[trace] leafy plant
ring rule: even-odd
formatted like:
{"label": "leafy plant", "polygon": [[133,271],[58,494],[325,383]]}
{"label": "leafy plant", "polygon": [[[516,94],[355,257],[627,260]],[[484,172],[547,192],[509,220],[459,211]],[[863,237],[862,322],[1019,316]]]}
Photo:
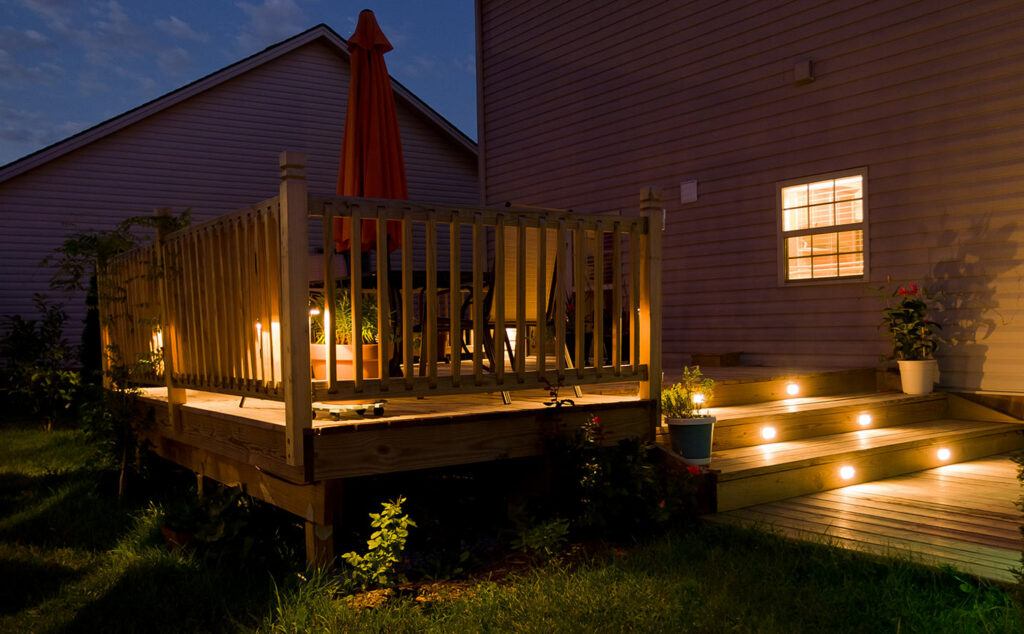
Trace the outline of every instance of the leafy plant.
{"label": "leafy plant", "polygon": [[511,547],[541,561],[545,561],[553,558],[563,551],[568,538],[570,523],[567,519],[557,518],[551,520],[520,529],[517,536],[513,539]]}
{"label": "leafy plant", "polygon": [[[334,315],[336,344],[352,345],[352,310],[350,292],[344,287],[336,292]],[[360,331],[363,343],[374,343],[378,342],[377,303],[375,295],[371,294],[364,294],[361,304]],[[324,295],[320,293],[313,293],[310,298],[311,316],[310,330],[312,343],[323,345],[326,341],[324,326],[324,308],[325,302]]]}
{"label": "leafy plant", "polygon": [[63,335],[67,316],[62,307],[48,302],[39,294],[34,297],[39,319],[25,319],[19,315],[4,317],[0,340],[0,356],[5,361],[0,389],[15,405],[25,408],[35,416],[42,417],[48,429],[68,415],[77,396],[80,384],[79,372],[70,369],[73,354]]}
{"label": "leafy plant", "polygon": [[893,356],[899,360],[921,360],[932,359],[941,340],[937,331],[941,329],[940,324],[928,318],[934,308],[928,304],[932,298],[914,282],[906,286],[899,286],[891,296],[896,299],[896,303],[883,309],[883,326],[887,328],[893,343]]}
{"label": "leafy plant", "polygon": [[553,384],[545,377],[540,377],[545,384],[548,391],[549,399],[542,403],[546,406],[558,409],[564,406],[574,406],[575,402],[571,399],[565,398],[559,398],[560,387],[564,387],[560,378],[557,383]]}
{"label": "leafy plant", "polygon": [[365,554],[360,554],[353,551],[342,555],[342,559],[349,565],[348,580],[351,589],[365,590],[371,587],[388,587],[403,579],[396,571],[396,566],[401,560],[409,534],[409,528],[416,526],[415,522],[403,512],[402,507],[406,500],[403,496],[393,501],[382,503],[382,512],[370,514],[371,525],[374,530],[367,542],[367,550]]}
{"label": "leafy plant", "polygon": [[703,376],[699,366],[690,367],[683,367],[683,374],[680,382],[664,388],[661,397],[662,412],[666,418],[697,418],[707,414],[706,407],[713,397],[714,383],[712,379]]}

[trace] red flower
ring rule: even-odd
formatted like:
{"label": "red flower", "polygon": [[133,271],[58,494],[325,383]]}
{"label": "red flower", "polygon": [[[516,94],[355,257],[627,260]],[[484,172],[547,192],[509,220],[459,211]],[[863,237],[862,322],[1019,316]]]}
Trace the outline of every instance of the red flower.
{"label": "red flower", "polygon": [[664,500],[660,500],[658,504],[659,509],[664,509],[666,506],[666,501]]}
{"label": "red flower", "polygon": [[600,425],[601,421],[599,417],[595,415],[591,417],[591,422],[596,425]]}
{"label": "red flower", "polygon": [[696,476],[701,474],[701,470],[699,466],[694,465],[690,465],[688,466],[687,467],[687,471],[692,475]]}
{"label": "red flower", "polygon": [[902,287],[899,287],[897,292],[900,296],[904,296],[908,293],[907,292],[906,288]]}

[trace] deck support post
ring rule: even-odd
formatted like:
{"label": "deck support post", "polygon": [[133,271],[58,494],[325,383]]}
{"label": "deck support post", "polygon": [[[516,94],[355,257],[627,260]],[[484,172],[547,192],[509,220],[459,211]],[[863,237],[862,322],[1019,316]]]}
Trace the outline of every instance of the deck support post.
{"label": "deck support post", "polygon": [[280,269],[281,273],[280,310],[283,390],[286,410],[286,459],[289,465],[302,465],[304,458],[304,430],[312,427],[312,409],[310,360],[308,322],[309,267],[308,218],[308,196],[305,172],[306,156],[301,153],[285,151],[279,155],[280,179],[279,194],[280,216]]}
{"label": "deck support post", "polygon": [[180,362],[179,355],[177,324],[171,322],[169,309],[171,298],[169,287],[169,277],[174,274],[169,268],[165,248],[165,237],[170,233],[167,221],[171,218],[171,209],[165,207],[154,209],[158,221],[157,228],[156,256],[158,260],[160,303],[160,322],[162,342],[161,352],[167,395],[167,399],[170,423],[178,429],[181,424],[179,407],[187,402],[186,389],[175,386],[173,375]]}
{"label": "deck support post", "polygon": [[646,232],[642,232],[640,266],[640,339],[639,360],[648,367],[647,378],[639,383],[639,398],[654,400],[650,433],[651,440],[655,437],[661,414],[660,401],[662,382],[662,304],[661,293],[662,261],[662,233],[663,229],[662,200],[654,187],[644,187],[640,195],[640,215],[647,220]]}
{"label": "deck support post", "polygon": [[320,568],[331,567],[335,561],[334,538],[334,527],[338,513],[342,480],[329,480],[318,483],[311,511],[304,524],[305,530],[305,540],[307,564],[312,568]]}

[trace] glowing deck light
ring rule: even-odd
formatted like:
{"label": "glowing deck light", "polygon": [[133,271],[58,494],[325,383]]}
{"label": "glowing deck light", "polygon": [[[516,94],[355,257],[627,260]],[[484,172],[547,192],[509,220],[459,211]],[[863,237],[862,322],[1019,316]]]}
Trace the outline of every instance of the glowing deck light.
{"label": "glowing deck light", "polygon": [[312,316],[317,316],[321,314],[321,312],[319,308],[318,307],[314,307],[309,310],[309,315]]}
{"label": "glowing deck light", "polygon": [[951,457],[951,450],[947,448],[943,447],[938,449],[937,454],[938,459],[942,461],[948,461]]}
{"label": "glowing deck light", "polygon": [[859,425],[864,427],[872,425],[872,415],[865,413],[861,413],[858,417],[857,421]]}
{"label": "glowing deck light", "polygon": [[844,480],[848,480],[852,479],[855,475],[855,469],[851,466],[847,465],[840,468],[839,473],[840,477]]}
{"label": "glowing deck light", "polygon": [[791,396],[795,396],[799,394],[800,390],[799,386],[796,382],[791,382],[786,385],[786,391],[787,395]]}
{"label": "glowing deck light", "polygon": [[697,393],[693,395],[693,403],[699,405],[705,403],[705,395],[701,393]]}
{"label": "glowing deck light", "polygon": [[761,429],[761,435],[764,440],[771,440],[775,439],[777,435],[777,431],[774,427],[770,426],[766,426]]}

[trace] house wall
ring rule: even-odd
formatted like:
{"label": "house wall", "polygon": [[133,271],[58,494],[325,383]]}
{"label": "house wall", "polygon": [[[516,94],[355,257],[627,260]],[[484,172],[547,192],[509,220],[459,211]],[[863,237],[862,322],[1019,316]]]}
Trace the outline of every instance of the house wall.
{"label": "house wall", "polygon": [[[75,151],[0,183],[0,259],[0,314],[33,314],[32,293],[45,292],[56,299],[62,295],[48,289],[52,271],[39,263],[71,233],[88,229],[109,229],[128,216],[152,213],[154,208],[168,206],[177,211],[192,207],[195,222],[244,207],[278,193],[278,154],[286,149],[307,153],[310,193],[334,196],[348,87],[348,63],[336,47],[319,39]],[[411,199],[478,205],[477,157],[405,102],[399,101],[398,112]],[[85,309],[79,297],[67,297],[70,321],[69,338],[75,338]]]}
{"label": "house wall", "polygon": [[[1020,150],[1024,135],[1024,4],[1010,1],[823,2],[759,3],[729,1],[597,3],[572,0],[556,3],[478,0],[482,176],[487,202],[508,200],[588,211],[637,210],[639,188],[652,183],[663,191],[668,222],[664,243],[664,349],[667,369],[685,362],[689,353],[742,351],[753,364],[829,367],[873,366],[889,349],[879,325],[882,300],[874,287],[914,280],[946,292],[951,309],[942,314],[947,336],[957,341],[942,351],[943,383],[965,389],[1024,391],[1024,173]],[[780,287],[777,278],[775,183],[779,181],[863,166],[868,167],[869,281]],[[680,204],[678,186],[682,179],[699,180],[698,202]],[[814,83],[795,85],[794,64],[813,59]]]}

